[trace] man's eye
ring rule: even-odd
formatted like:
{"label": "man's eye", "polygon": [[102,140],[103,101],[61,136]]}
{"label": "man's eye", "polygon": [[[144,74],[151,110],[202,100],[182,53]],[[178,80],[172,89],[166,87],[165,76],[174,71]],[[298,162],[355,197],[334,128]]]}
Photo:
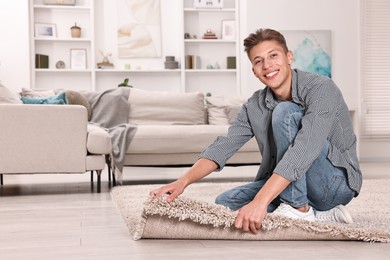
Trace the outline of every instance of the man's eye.
{"label": "man's eye", "polygon": [[271,54],[271,58],[273,58],[277,57],[277,54]]}

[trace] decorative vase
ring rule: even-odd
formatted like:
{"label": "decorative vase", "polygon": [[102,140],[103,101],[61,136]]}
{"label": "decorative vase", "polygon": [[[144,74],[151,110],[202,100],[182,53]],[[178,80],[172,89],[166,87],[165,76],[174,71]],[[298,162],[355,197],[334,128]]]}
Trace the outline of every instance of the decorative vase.
{"label": "decorative vase", "polygon": [[74,38],[80,38],[81,34],[81,29],[75,22],[75,25],[71,27],[71,36]]}

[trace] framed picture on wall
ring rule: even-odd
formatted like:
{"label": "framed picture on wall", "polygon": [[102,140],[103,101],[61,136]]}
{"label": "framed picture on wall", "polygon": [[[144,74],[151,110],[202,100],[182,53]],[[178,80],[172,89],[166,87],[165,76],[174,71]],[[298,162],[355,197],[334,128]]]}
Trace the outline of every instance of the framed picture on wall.
{"label": "framed picture on wall", "polygon": [[220,37],[224,40],[235,40],[236,35],[235,34],[235,20],[223,20],[222,23],[222,28],[221,33],[222,31],[222,37]]}
{"label": "framed picture on wall", "polygon": [[70,59],[71,69],[87,69],[87,53],[86,49],[71,49],[70,52]]}
{"label": "framed picture on wall", "polygon": [[55,38],[56,36],[56,25],[54,24],[46,24],[36,23],[35,26],[35,37],[40,38]]}
{"label": "framed picture on wall", "polygon": [[332,43],[331,32],[330,30],[287,30],[281,32],[284,36],[288,44],[288,48],[294,53],[294,59],[292,64],[292,68],[298,68],[298,69],[326,76],[330,78],[332,77],[332,58],[331,47]]}

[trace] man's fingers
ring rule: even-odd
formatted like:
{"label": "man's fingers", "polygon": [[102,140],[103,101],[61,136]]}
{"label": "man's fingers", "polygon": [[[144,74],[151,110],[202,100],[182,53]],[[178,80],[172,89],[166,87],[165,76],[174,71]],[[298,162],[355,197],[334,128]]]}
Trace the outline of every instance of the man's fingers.
{"label": "man's fingers", "polygon": [[235,220],[235,223],[234,224],[237,229],[242,229],[242,218],[238,215]]}
{"label": "man's fingers", "polygon": [[250,223],[250,231],[254,234],[256,234],[258,230],[257,225],[256,226],[255,222],[251,222],[253,223]]}
{"label": "man's fingers", "polygon": [[152,191],[148,194],[153,197],[153,200],[158,199],[163,195],[169,192],[162,191],[159,189],[157,190]]}
{"label": "man's fingers", "polygon": [[249,228],[250,223],[248,223],[250,222],[246,219],[243,220],[242,228],[245,232],[249,232],[250,231]]}

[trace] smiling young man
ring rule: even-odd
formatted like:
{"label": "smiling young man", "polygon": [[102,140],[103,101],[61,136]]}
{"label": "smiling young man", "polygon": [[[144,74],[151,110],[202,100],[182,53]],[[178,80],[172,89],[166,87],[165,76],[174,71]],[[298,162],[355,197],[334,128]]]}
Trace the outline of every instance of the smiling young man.
{"label": "smiling young man", "polygon": [[255,92],[242,107],[236,120],[230,128],[227,135],[219,137],[202,153],[199,160],[178,180],[154,190],[149,193],[157,198],[168,193],[167,201],[173,201],[189,185],[214,171],[222,169],[229,158],[243,145],[253,137],[255,137],[262,155],[261,165],[254,181],[239,187],[234,188],[219,195],[216,199],[216,203],[224,205],[238,212],[234,227],[255,233],[260,229],[263,220],[267,213],[277,214],[292,218],[304,219],[310,221],[333,221],[350,224],[353,220],[344,206],[359,194],[362,182],[362,177],[356,152],[356,139],[349,116],[349,111],[340,91],[333,81],[326,77],[290,68],[294,55],[288,50],[285,39],[279,32],[271,29],[259,29],[244,40],[245,50],[251,62],[253,74],[267,87]]}

